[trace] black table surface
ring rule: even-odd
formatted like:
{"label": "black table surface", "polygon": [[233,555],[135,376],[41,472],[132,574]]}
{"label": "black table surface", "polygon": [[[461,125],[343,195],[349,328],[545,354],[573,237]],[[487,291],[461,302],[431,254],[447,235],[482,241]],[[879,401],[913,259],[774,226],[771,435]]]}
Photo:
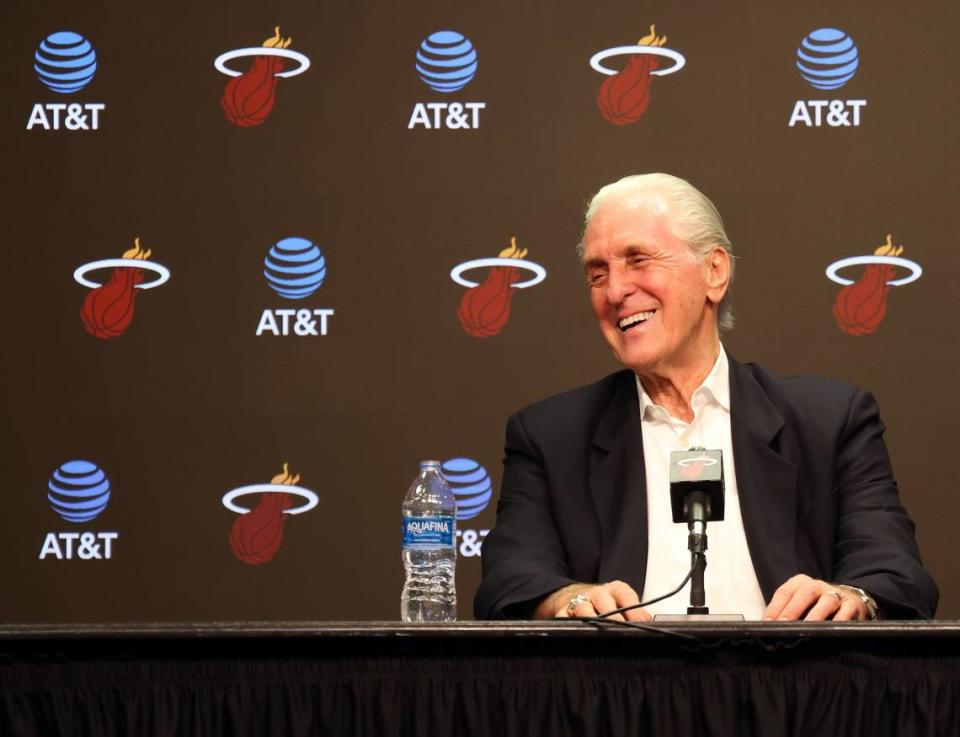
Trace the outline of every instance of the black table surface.
{"label": "black table surface", "polygon": [[685,622],[651,623],[639,628],[611,622],[602,624],[592,621],[560,619],[549,621],[467,621],[443,623],[406,623],[394,621],[218,621],[192,622],[96,623],[44,623],[0,624],[0,641],[56,639],[63,640],[134,638],[191,639],[196,638],[344,638],[359,637],[480,638],[484,639],[542,637],[570,638],[623,637],[663,637],[675,632],[708,639],[739,637],[771,639],[806,637],[876,638],[907,637],[953,639],[960,636],[960,620],[847,622]]}
{"label": "black table surface", "polygon": [[647,624],[641,627],[585,621],[557,620],[553,621],[469,621],[431,624],[390,621],[324,621],[108,623],[90,624],[51,623],[0,624],[0,653],[35,652],[47,650],[80,651],[95,645],[104,654],[112,650],[138,650],[153,653],[176,652],[180,656],[232,647],[237,654],[269,642],[274,652],[324,653],[371,650],[383,655],[414,647],[441,650],[448,654],[475,652],[487,654],[562,653],[585,649],[626,654],[639,647],[645,652],[694,647],[741,646],[750,642],[764,649],[802,645],[827,650],[843,648],[874,650],[919,649],[960,656],[960,620],[923,622],[893,621],[839,623],[827,622],[682,622]]}

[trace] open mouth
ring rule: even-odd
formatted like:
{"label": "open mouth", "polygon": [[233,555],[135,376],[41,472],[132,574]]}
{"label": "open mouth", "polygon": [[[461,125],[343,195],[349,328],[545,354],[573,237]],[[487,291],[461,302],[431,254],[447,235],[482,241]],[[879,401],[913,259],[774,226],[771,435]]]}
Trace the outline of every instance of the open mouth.
{"label": "open mouth", "polygon": [[656,314],[656,310],[636,313],[620,320],[617,325],[622,332],[626,332],[635,327],[644,323]]}

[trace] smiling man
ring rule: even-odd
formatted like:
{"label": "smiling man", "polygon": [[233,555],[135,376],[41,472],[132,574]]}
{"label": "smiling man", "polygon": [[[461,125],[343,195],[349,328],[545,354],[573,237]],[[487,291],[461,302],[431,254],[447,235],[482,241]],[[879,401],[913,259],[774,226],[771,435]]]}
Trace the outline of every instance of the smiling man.
{"label": "smiling man", "polygon": [[[483,578],[474,604],[477,618],[592,616],[653,599],[674,590],[690,569],[686,526],[672,523],[669,487],[670,451],[701,447],[723,451],[726,491],[725,520],[711,523],[705,598],[713,613],[742,613],[747,620],[932,618],[938,599],[938,588],[922,566],[910,519],[901,504],[883,438],[884,428],[872,395],[847,384],[811,377],[780,377],[759,365],[738,363],[724,351],[719,334],[733,325],[729,296],[734,269],[732,249],[714,205],[687,181],[663,174],[630,176],[600,189],[588,207],[580,254],[591,302],[601,333],[625,369],[591,385],[534,404],[511,417],[507,426],[504,472],[496,524],[483,545]],[[689,587],[669,598],[625,613],[627,620],[643,621],[658,613],[685,613]]]}

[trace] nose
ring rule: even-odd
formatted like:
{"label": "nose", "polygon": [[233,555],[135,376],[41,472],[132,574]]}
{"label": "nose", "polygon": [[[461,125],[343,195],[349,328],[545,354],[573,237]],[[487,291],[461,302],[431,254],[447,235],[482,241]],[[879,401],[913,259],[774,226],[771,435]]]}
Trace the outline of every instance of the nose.
{"label": "nose", "polygon": [[627,271],[618,264],[612,264],[608,273],[607,284],[607,300],[609,304],[616,306],[622,303],[626,298],[637,290],[637,285],[631,280]]}

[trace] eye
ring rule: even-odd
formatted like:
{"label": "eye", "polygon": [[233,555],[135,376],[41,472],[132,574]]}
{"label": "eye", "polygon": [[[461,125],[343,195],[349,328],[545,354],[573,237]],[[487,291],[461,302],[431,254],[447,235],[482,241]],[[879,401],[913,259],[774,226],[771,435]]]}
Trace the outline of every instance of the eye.
{"label": "eye", "polygon": [[643,265],[648,259],[646,255],[637,253],[628,256],[626,260],[629,267],[638,267]]}
{"label": "eye", "polygon": [[607,275],[606,271],[601,269],[594,269],[587,273],[586,277],[588,285],[592,287],[601,285],[605,282]]}

